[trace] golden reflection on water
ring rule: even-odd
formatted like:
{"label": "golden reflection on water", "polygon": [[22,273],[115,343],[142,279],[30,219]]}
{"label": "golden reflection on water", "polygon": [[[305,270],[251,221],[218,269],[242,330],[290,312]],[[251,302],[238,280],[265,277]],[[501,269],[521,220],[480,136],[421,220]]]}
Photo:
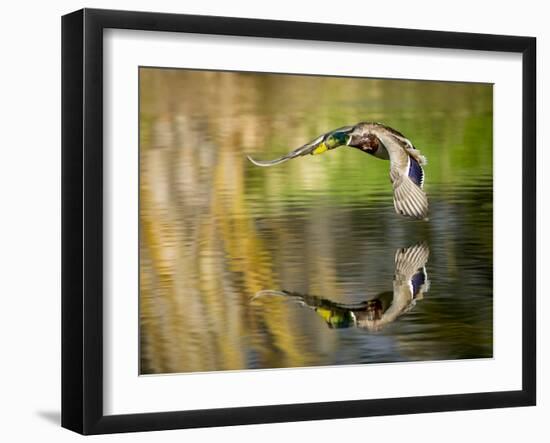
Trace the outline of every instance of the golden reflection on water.
{"label": "golden reflection on water", "polygon": [[[440,359],[487,357],[492,356],[492,86],[485,85],[251,74],[140,68],[140,340],[142,374]],[[387,164],[358,152],[331,152],[319,157],[304,158],[267,170],[252,166],[245,155],[271,159],[329,130],[363,120],[382,121],[406,134],[428,157],[426,187],[431,203],[430,222],[410,221],[394,215]],[[395,251],[418,243],[425,244],[431,255],[426,267],[432,283],[426,298],[381,328],[327,328],[324,316],[315,316],[286,297],[262,297],[260,302],[250,302],[256,293],[269,290],[298,294],[309,304],[328,299],[333,309],[359,305],[391,289],[395,278]]]}

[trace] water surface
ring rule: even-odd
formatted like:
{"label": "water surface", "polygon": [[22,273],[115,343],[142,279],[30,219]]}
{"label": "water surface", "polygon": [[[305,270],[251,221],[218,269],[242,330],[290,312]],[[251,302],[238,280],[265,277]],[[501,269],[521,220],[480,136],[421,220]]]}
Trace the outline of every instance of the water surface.
{"label": "water surface", "polygon": [[[233,73],[141,68],[140,73],[140,343],[141,373],[146,374],[492,357],[492,250],[492,85]],[[300,158],[272,168],[258,168],[247,161],[246,154],[262,159],[275,158],[332,129],[366,120],[383,122],[405,134],[428,158],[425,187],[430,201],[430,221],[413,221],[394,214],[388,163],[350,148],[339,148],[319,156]],[[395,300],[396,254],[418,246],[430,252],[425,268],[429,285],[394,318],[378,321]]]}

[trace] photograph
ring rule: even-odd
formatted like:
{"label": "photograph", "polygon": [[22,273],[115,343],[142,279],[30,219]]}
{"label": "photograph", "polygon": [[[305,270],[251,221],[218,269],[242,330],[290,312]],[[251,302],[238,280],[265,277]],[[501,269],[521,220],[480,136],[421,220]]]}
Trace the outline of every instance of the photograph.
{"label": "photograph", "polygon": [[139,208],[139,375],[280,369],[493,358],[493,84],[485,83],[326,76],[313,74],[217,71],[153,66],[139,66]]}

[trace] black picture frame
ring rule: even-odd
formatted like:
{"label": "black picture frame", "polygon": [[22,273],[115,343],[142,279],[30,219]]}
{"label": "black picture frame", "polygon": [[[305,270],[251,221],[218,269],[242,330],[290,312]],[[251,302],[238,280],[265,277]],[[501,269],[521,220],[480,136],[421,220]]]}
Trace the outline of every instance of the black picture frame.
{"label": "black picture frame", "polygon": [[[83,9],[64,16],[62,20],[62,426],[83,434],[94,434],[341,418],[524,406],[535,405],[536,401],[536,96],[536,38],[525,37],[370,27],[236,18],[88,9]],[[522,390],[477,393],[265,406],[118,415],[105,415],[103,411],[103,181],[103,31],[108,28],[324,41],[521,53],[523,66],[522,139],[523,226],[522,231]]]}

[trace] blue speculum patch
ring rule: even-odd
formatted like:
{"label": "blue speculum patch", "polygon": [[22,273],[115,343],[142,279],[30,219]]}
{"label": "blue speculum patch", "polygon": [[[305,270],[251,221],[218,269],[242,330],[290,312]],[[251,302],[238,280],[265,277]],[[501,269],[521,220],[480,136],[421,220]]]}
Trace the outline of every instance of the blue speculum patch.
{"label": "blue speculum patch", "polygon": [[413,289],[413,296],[417,295],[421,286],[425,283],[425,276],[426,278],[424,271],[422,270],[423,271],[419,272],[412,277],[411,282]]}
{"label": "blue speculum patch", "polygon": [[418,162],[412,157],[410,157],[410,164],[408,174],[412,181],[419,186],[422,186],[423,182],[424,173],[422,168]]}

